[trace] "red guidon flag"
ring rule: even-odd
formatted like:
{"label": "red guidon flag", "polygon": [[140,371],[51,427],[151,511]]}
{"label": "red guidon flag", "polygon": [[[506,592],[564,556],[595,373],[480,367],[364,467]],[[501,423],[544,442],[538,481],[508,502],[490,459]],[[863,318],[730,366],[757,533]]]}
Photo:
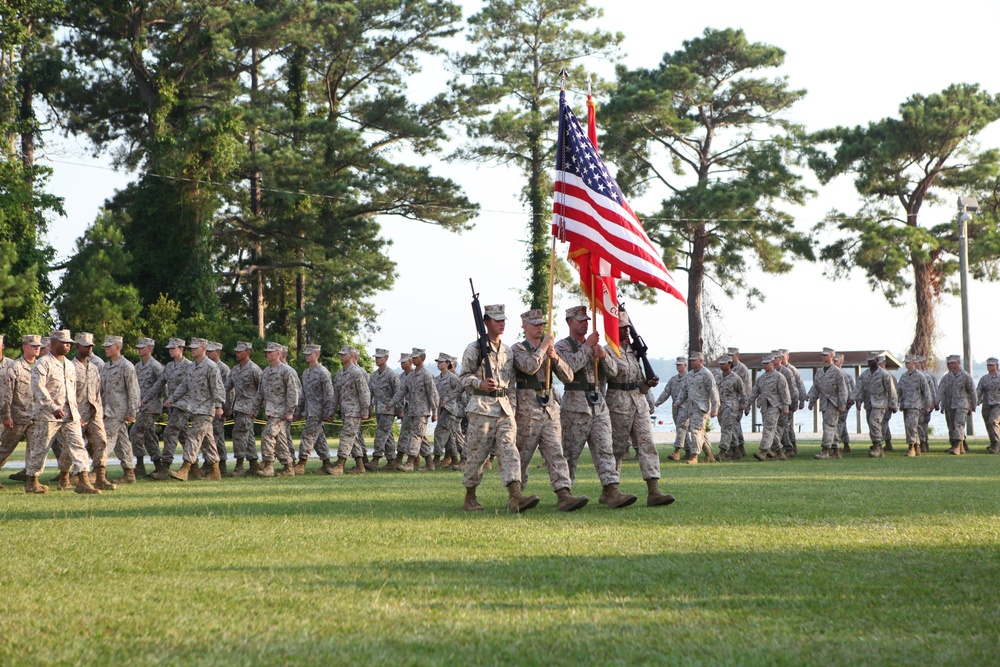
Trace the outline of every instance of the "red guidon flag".
{"label": "red guidon flag", "polygon": [[566,102],[564,90],[560,95],[560,116],[555,187],[553,234],[570,243],[571,253],[590,253],[593,275],[606,275],[638,283],[667,292],[682,302],[686,301],[648,236],[586,134]]}

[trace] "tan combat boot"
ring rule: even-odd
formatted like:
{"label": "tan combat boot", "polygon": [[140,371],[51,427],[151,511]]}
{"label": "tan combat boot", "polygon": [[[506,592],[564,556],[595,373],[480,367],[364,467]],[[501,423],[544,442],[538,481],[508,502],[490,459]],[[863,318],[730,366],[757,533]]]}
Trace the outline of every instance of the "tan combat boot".
{"label": "tan combat boot", "polygon": [[558,510],[562,512],[572,512],[585,506],[589,501],[588,496],[582,496],[576,497],[571,495],[571,490],[568,488],[560,488],[555,491],[558,499],[557,506]]}
{"label": "tan combat boot", "polygon": [[[136,465],[134,469],[134,473],[135,477],[145,477],[147,473],[143,460],[143,457],[139,456],[141,457],[136,457]],[[123,483],[129,483],[124,481],[123,481]]]}
{"label": "tan combat boot", "polygon": [[620,492],[618,483],[614,483],[603,486],[602,493],[602,502],[612,509],[616,509],[626,507],[636,502],[638,496],[631,494],[624,494]]}
{"label": "tan combat boot", "polygon": [[844,454],[850,454],[851,452],[850,444],[849,443],[845,443],[842,449]]}
{"label": "tan combat boot", "polygon": [[769,458],[768,453],[764,450],[759,450],[753,454],[753,457],[759,461],[764,462]]}
{"label": "tan combat boot", "polygon": [[439,467],[442,469],[448,468],[452,465],[453,461],[452,456],[445,456],[440,462]]}
{"label": "tan combat boot", "polygon": [[274,477],[294,477],[296,473],[296,467],[294,461],[290,461],[283,464],[283,467],[281,471],[276,473]]}
{"label": "tan combat boot", "polygon": [[100,490],[117,490],[117,485],[108,480],[106,474],[106,466],[100,465],[95,465],[94,470],[94,479],[93,486]]}
{"label": "tan combat boot", "polygon": [[79,481],[74,490],[79,494],[89,494],[87,495],[101,494],[101,490],[94,487],[91,483],[88,471],[82,470],[79,474]]}
{"label": "tan combat boot", "polygon": [[128,468],[123,468],[123,475],[119,482],[121,484],[132,484],[136,483],[137,479],[136,470]]}
{"label": "tan combat boot", "polygon": [[775,456],[775,459],[781,461],[786,461],[788,460],[788,456],[785,451],[786,450],[778,450]]}
{"label": "tan combat boot", "polygon": [[832,459],[841,460],[842,458],[841,449],[837,448],[831,448],[830,458]]}
{"label": "tan combat boot", "polygon": [[346,458],[340,457],[339,456],[336,462],[331,466],[330,470],[327,474],[338,476],[344,474],[345,468]]}
{"label": "tan combat boot", "polygon": [[193,467],[192,463],[184,461],[180,469],[169,473],[169,476],[174,479],[180,481],[187,481],[191,478],[190,474]]}
{"label": "tan combat boot", "polygon": [[351,469],[347,474],[365,474],[366,470],[364,463],[363,457],[354,457],[355,463],[355,468]]}
{"label": "tan combat boot", "polygon": [[[25,478],[26,479],[24,487],[25,493],[32,494],[47,494],[49,491],[49,487],[39,483],[37,475],[31,476],[30,477],[26,475]],[[67,477],[68,479],[68,472]]]}
{"label": "tan combat boot", "polygon": [[375,455],[371,460],[365,461],[364,465],[365,469],[369,472],[379,472],[379,461],[381,457]]}
{"label": "tan combat boot", "polygon": [[218,463],[220,473],[224,476],[227,472],[227,468],[228,468],[226,460],[220,460]]}
{"label": "tan combat boot", "polygon": [[467,487],[465,499],[463,505],[464,511],[470,512],[483,511],[484,508],[479,504],[476,494],[476,487]]}
{"label": "tan combat boot", "polygon": [[322,463],[321,467],[320,472],[324,474],[334,474],[331,472],[334,466],[333,462],[328,458],[326,459],[322,459]]}
{"label": "tan combat boot", "polygon": [[907,453],[904,455],[907,457],[913,457],[917,456],[916,452],[915,451],[916,447],[912,445],[911,444],[908,448]]}
{"label": "tan combat boot", "polygon": [[522,494],[520,481],[512,481],[507,486],[509,496],[507,506],[508,511],[512,513],[520,513],[528,510],[538,505],[540,499],[536,496],[526,496]]}
{"label": "tan combat boot", "polygon": [[646,480],[648,492],[647,499],[647,506],[653,507],[656,506],[664,506],[669,505],[675,501],[675,497],[670,494],[663,494],[658,487],[658,480],[654,478]]}
{"label": "tan combat boot", "polygon": [[203,477],[201,469],[198,464],[199,463],[195,462],[190,465],[187,476],[187,480],[199,480]]}
{"label": "tan combat boot", "polygon": [[222,474],[221,467],[219,462],[214,462],[216,463],[205,464],[202,469],[202,480],[209,481],[222,480]]}
{"label": "tan combat boot", "polygon": [[57,480],[57,490],[63,491],[64,490],[72,490],[75,486],[70,479],[70,471],[60,471]]}
{"label": "tan combat boot", "polygon": [[667,458],[674,461],[678,461],[681,460],[681,448],[675,448],[673,453],[668,456]]}
{"label": "tan combat boot", "polygon": [[831,458],[831,449],[828,447],[822,447],[820,452],[814,455],[813,459],[822,460],[827,460]]}
{"label": "tan combat boot", "polygon": [[275,473],[272,461],[264,461],[258,468],[256,475],[257,477],[271,478],[275,477]]}
{"label": "tan combat boot", "polygon": [[424,471],[436,471],[436,461],[432,460],[432,456],[425,456],[425,464]]}
{"label": "tan combat boot", "polygon": [[161,459],[157,463],[158,469],[151,476],[152,479],[160,481],[166,480],[170,478],[170,463],[165,460]]}
{"label": "tan combat boot", "polygon": [[689,451],[683,461],[683,463],[691,465],[698,464],[698,460],[699,454],[698,452],[693,452]]}
{"label": "tan combat boot", "polygon": [[246,471],[244,467],[244,458],[236,458],[236,463],[232,472],[232,477],[241,477],[245,475]]}
{"label": "tan combat boot", "polygon": [[869,451],[868,456],[872,458],[879,458],[883,457],[883,452],[882,447],[878,446],[872,446]]}
{"label": "tan combat boot", "polygon": [[387,460],[385,465],[381,469],[381,471],[390,471],[395,470],[398,464],[396,458],[387,455]]}
{"label": "tan combat boot", "polygon": [[706,453],[706,458],[705,462],[708,463],[712,463],[716,462],[716,458],[713,454],[713,452],[709,449]]}
{"label": "tan combat boot", "polygon": [[950,441],[951,447],[945,452],[952,455],[961,455],[961,441],[952,439],[948,442]]}
{"label": "tan combat boot", "polygon": [[412,472],[419,467],[419,456],[408,455],[405,463],[403,463],[397,467],[397,470],[401,472]]}
{"label": "tan combat boot", "polygon": [[304,475],[306,471],[305,469],[309,458],[299,458],[298,462],[294,465],[294,473],[297,475]]}
{"label": "tan combat boot", "polygon": [[248,463],[248,469],[245,476],[260,476],[260,467],[258,459],[250,459]]}

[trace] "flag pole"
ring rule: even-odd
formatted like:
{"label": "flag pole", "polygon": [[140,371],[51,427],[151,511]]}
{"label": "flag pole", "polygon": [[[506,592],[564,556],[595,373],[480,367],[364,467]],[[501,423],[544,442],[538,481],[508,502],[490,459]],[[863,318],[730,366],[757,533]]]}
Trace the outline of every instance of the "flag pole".
{"label": "flag pole", "polygon": [[[550,254],[550,263],[549,290],[547,324],[547,334],[551,336],[553,333],[553,311],[554,289],[555,256],[556,248],[556,235],[553,233]],[[546,371],[545,394],[547,400],[551,389],[551,358],[546,355]],[[560,82],[560,90],[564,92],[568,76],[568,72],[564,67],[559,72]]]}
{"label": "flag pole", "polygon": [[[596,317],[597,313],[596,308],[596,297],[594,273],[591,269],[590,282],[590,303],[591,317],[593,325],[593,332],[597,333],[597,321]],[[595,393],[597,390],[597,386],[599,383],[599,378],[598,365],[599,361],[597,356],[595,353],[593,361],[594,365]]]}

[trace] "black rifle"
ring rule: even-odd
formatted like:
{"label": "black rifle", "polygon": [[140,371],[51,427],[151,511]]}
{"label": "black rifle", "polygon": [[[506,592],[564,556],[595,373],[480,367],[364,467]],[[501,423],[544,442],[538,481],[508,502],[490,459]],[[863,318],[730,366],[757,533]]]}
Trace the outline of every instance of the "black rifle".
{"label": "black rifle", "polygon": [[489,341],[489,337],[487,332],[479,299],[479,294],[475,292],[472,279],[470,277],[470,285],[473,297],[472,304],[472,309],[477,330],[479,351],[482,360],[485,365],[485,379],[493,379],[493,374],[489,359],[490,346]]}
{"label": "black rifle", "polygon": [[[630,317],[628,328],[629,330],[630,344],[637,358],[641,361],[646,383],[657,382],[659,379],[653,370],[647,356],[648,348],[643,339],[638,333]],[[624,304],[619,304],[619,310],[624,311]]]}

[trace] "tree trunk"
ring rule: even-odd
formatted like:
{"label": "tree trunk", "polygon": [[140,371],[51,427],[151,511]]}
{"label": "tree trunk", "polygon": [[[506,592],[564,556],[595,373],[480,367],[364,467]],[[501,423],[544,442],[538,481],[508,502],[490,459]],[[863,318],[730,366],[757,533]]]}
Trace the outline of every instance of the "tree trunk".
{"label": "tree trunk", "polygon": [[[298,268],[296,278],[296,308],[297,312],[296,325],[297,349],[301,352],[306,342],[305,338],[306,334],[305,301],[305,268]],[[305,262],[305,253],[304,248],[300,247],[298,252],[300,262]]]}
{"label": "tree trunk", "polygon": [[916,298],[917,314],[914,338],[910,346],[909,353],[927,357],[931,356],[936,329],[935,310],[938,291],[936,277],[933,264],[921,262],[912,257],[911,262],[914,272],[914,290]]}
{"label": "tree trunk", "polygon": [[541,135],[531,137],[531,159],[528,194],[531,219],[529,225],[530,246],[528,256],[528,267],[530,271],[530,280],[528,290],[528,299],[531,308],[539,308],[547,313],[550,306],[549,299],[550,263],[546,209],[547,193],[543,191],[544,172],[543,161],[543,149],[541,145]]}
{"label": "tree trunk", "polygon": [[703,351],[702,295],[705,273],[705,223],[698,223],[694,229],[688,275],[688,293],[687,297],[688,311],[688,345],[689,351]]}

